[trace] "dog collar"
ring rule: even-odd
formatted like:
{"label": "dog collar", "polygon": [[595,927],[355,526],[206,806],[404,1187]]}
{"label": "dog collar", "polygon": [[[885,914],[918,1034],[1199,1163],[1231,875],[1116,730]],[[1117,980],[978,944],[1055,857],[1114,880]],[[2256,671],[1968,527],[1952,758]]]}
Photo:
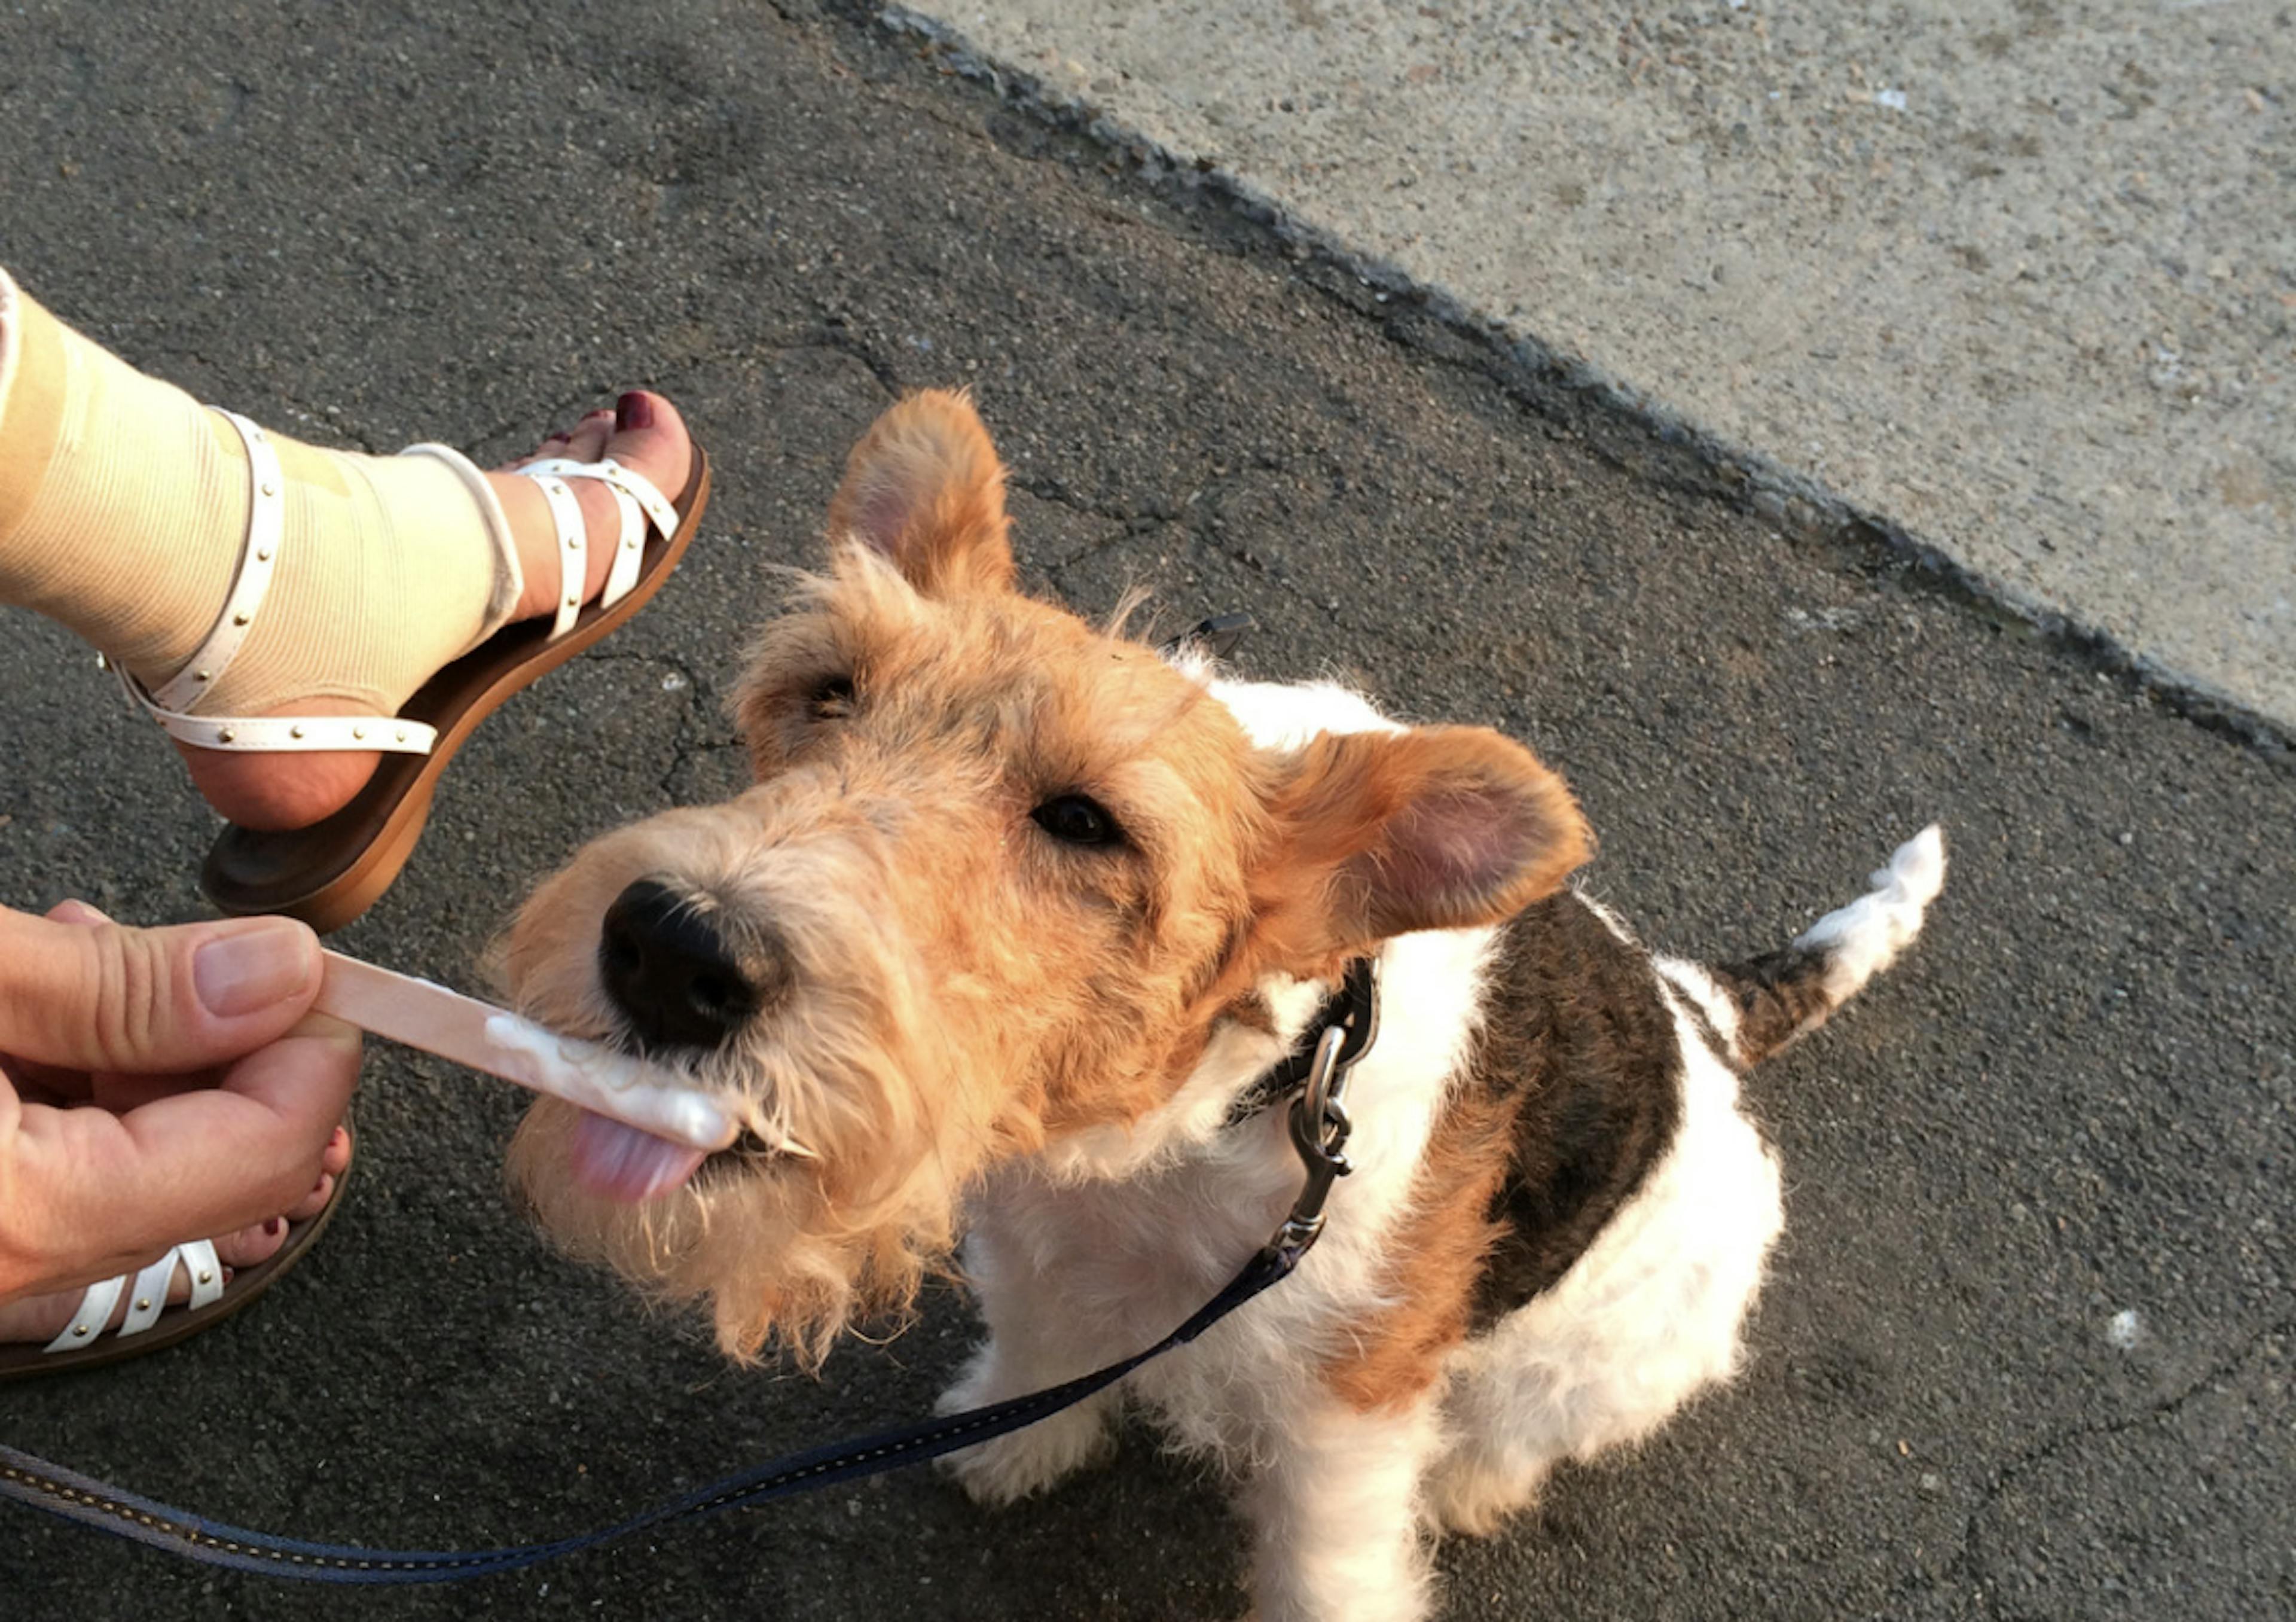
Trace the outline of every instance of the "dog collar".
{"label": "dog collar", "polygon": [[1335,1062],[1343,1069],[1359,1060],[1377,1034],[1378,1012],[1376,959],[1368,955],[1350,961],[1338,988],[1327,998],[1284,1058],[1250,1083],[1232,1104],[1224,1124],[1234,1127],[1306,1087],[1326,1034],[1335,1029],[1346,1033]]}

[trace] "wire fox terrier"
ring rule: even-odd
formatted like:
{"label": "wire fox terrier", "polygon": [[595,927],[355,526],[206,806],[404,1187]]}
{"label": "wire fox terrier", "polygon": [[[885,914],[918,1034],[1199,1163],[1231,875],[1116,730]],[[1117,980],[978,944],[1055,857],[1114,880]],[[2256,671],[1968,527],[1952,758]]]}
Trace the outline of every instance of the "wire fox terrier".
{"label": "wire fox terrier", "polygon": [[857,1313],[901,1305],[956,1243],[990,1333],[947,1400],[972,1406],[1057,1384],[1155,1342],[1226,1282],[1285,1214],[1302,1182],[1282,1110],[1250,1107],[1256,1083],[1285,1058],[1352,960],[1377,956],[1383,1031],[1352,1077],[1353,1173],[1332,1189],[1326,1233],[1291,1280],[1111,1392],[953,1460],[973,1497],[999,1503],[1046,1487],[1107,1451],[1125,1397],[1242,1479],[1260,1618],[1415,1618],[1430,1606],[1429,1533],[1485,1530],[1532,1500],[1554,1464],[1638,1438],[1738,1363],[1741,1330],[1783,1220],[1777,1159],[1740,1104],[1739,1072],[1820,1023],[1914,938],[1944,873],[1934,827],[1899,849],[1864,897],[1821,919],[1784,951],[1724,967],[1655,957],[1566,880],[1592,854],[1590,834],[1562,781],[1522,746],[1487,729],[1398,726],[1341,687],[1224,681],[1200,652],[1168,655],[1016,591],[999,460],[963,397],[926,392],[890,408],[856,449],[829,515],[832,564],[756,642],[733,701],[757,783],[726,804],[668,811],[593,842],[529,899],[509,937],[506,969],[523,1012],[675,1064],[746,1123],[742,1142],[707,1159],[550,1100],[536,1105],[512,1146],[513,1177],[553,1236],[660,1296],[709,1298],[723,1349],[748,1360],[775,1335],[814,1362]]}

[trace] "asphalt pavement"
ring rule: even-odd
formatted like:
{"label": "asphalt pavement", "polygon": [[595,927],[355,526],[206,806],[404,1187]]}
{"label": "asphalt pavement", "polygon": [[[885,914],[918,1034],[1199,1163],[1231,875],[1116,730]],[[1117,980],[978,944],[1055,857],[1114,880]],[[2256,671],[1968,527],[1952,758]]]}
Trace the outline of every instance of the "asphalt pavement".
{"label": "asphalt pavement", "polygon": [[[1782,532],[1700,452],[1280,237],[1249,211],[1013,110],[862,12],[682,0],[654,6],[374,4],[348,11],[194,0],[164,9],[29,4],[0,15],[0,257],[36,294],[139,363],[284,430],[374,449],[441,438],[500,459],[636,383],[675,396],[717,461],[719,493],[690,564],[633,627],[498,713],[454,767],[410,872],[340,944],[393,967],[471,986],[519,895],[585,838],[628,818],[738,786],[740,757],[721,710],[742,637],[777,601],[777,566],[809,560],[845,449],[899,389],[969,383],[1015,470],[1020,549],[1035,584],[1095,611],[1145,583],[1168,627],[1242,608],[1262,622],[1238,659],[1256,677],[1344,672],[1406,714],[1505,727],[1568,775],[1603,842],[1586,882],[1667,950],[1721,954],[1780,944],[1927,820],[1946,825],[1954,867],[1920,946],[1831,1028],[1756,1074],[1750,1090],[1787,1164],[1789,1223],[1741,1379],[1632,1454],[1559,1474],[1539,1509],[1493,1539],[1444,1546],[1445,1618],[2267,1618],[2296,1607],[2296,1445],[2287,1410],[2296,1320],[2286,1169],[2296,1163],[2296,774],[2286,757],[2211,728],[1861,531]],[[0,1440],[217,1518],[307,1537],[439,1548],[559,1536],[788,1448],[922,1414],[976,1333],[961,1297],[939,1289],[906,1334],[841,1350],[821,1378],[726,1368],[693,1327],[554,1256],[507,1207],[497,1162],[519,1105],[511,1090],[399,1050],[369,1057],[350,1203],[311,1259],[251,1312],[166,1355],[0,1395]],[[318,1592],[194,1568],[0,1507],[0,1615],[14,1618],[1239,1618],[1244,1535],[1215,1484],[1132,1429],[1114,1465],[996,1515],[921,1471],[453,1590]],[[201,915],[193,874],[213,827],[166,747],[60,632],[12,613],[0,630],[0,898],[34,907],[75,893],[144,922]]]}

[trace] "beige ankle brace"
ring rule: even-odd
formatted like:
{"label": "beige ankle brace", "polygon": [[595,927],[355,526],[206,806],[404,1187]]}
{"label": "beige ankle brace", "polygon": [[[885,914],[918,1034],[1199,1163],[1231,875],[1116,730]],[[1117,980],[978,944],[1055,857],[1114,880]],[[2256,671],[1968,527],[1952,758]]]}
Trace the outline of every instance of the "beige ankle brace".
{"label": "beige ankle brace", "polygon": [[[247,450],[230,424],[174,386],[141,374],[47,313],[0,270],[0,599],[46,613],[112,657],[150,687],[175,674],[209,635],[239,570],[251,504]],[[430,457],[379,457],[315,449],[271,434],[285,481],[284,524],[271,585],[235,658],[194,707],[201,716],[254,716],[291,701],[320,699],[348,712],[391,715],[437,669],[500,628],[522,589],[508,525],[490,495],[483,502],[453,465]]]}

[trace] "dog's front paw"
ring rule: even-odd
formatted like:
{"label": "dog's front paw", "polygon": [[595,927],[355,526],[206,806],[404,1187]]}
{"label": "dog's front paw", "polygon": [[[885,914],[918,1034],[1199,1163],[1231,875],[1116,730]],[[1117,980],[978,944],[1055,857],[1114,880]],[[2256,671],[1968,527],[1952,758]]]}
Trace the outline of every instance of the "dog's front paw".
{"label": "dog's front paw", "polygon": [[1439,1532],[1473,1536],[1489,1536],[1507,1519],[1534,1504],[1538,1497],[1541,1473],[1535,1470],[1505,1471],[1482,1460],[1453,1457],[1431,1473],[1426,1483],[1424,1502],[1428,1519]]}
{"label": "dog's front paw", "polygon": [[[938,1461],[941,1469],[956,1478],[976,1503],[997,1507],[1046,1489],[1070,1474],[1112,1453],[1115,1443],[1110,1421],[1113,1394],[1104,1392],[1018,1431],[946,1456]],[[941,1413],[957,1412],[1023,1395],[1001,1376],[985,1350],[936,1406]]]}
{"label": "dog's front paw", "polygon": [[1114,1452],[1114,1436],[1103,1413],[1095,1406],[1065,1411],[1011,1435],[946,1456],[939,1462],[979,1504],[1000,1506],[1048,1488],[1072,1473],[1107,1458]]}

